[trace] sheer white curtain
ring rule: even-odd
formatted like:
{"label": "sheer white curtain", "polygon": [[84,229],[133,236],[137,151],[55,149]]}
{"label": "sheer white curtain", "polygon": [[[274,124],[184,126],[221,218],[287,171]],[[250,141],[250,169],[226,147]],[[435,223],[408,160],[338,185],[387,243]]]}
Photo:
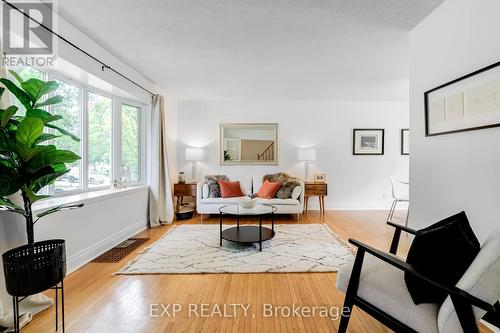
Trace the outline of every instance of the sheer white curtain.
{"label": "sheer white curtain", "polygon": [[164,99],[162,95],[155,95],[152,100],[151,113],[151,156],[150,161],[151,165],[150,182],[149,211],[150,227],[157,227],[163,224],[167,224],[172,223],[174,215],[174,211],[170,181],[167,150],[166,117]]}
{"label": "sheer white curtain", "polygon": [[[24,228],[18,228],[25,223],[17,215],[7,212],[0,212],[0,254],[14,247],[22,245],[26,243],[26,237]],[[25,325],[31,320],[33,315],[43,310],[52,305],[52,299],[42,294],[37,294],[28,297],[20,303],[20,323],[21,327]],[[3,275],[3,269],[0,268],[0,301],[0,332],[6,332],[13,327],[13,318],[12,297],[6,292],[5,283]],[[6,89],[0,100],[0,109],[4,109],[12,104]],[[6,69],[2,66],[3,60],[0,64],[0,77],[6,78]],[[0,39],[0,61],[3,56],[2,44]],[[0,256],[0,267],[2,266],[2,261]]]}

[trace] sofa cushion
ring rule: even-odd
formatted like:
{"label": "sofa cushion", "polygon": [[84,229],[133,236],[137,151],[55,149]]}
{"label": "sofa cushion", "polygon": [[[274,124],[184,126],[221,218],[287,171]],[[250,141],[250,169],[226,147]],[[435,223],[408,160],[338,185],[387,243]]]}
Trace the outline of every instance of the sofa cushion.
{"label": "sofa cushion", "polygon": [[271,182],[266,180],[259,190],[256,194],[257,197],[262,198],[268,198],[266,199],[274,198],[277,192],[281,186],[281,182]]}
{"label": "sofa cushion", "polygon": [[219,179],[218,181],[221,191],[221,196],[224,198],[240,197],[244,196],[243,192],[242,191],[241,186],[239,181],[226,181]]}
{"label": "sofa cushion", "polygon": [[253,184],[252,189],[252,193],[255,194],[256,194],[261,187],[263,183],[262,176],[255,176],[253,177],[252,178],[252,182]]}
{"label": "sofa cushion", "polygon": [[278,182],[282,185],[276,193],[275,196],[276,198],[283,199],[291,198],[292,190],[298,185],[300,185],[300,180],[296,178],[292,177],[286,173],[280,172],[281,173],[269,174],[263,176],[263,181]]}
{"label": "sofa cushion", "polygon": [[243,198],[242,197],[238,197],[226,198],[218,197],[220,198],[206,198],[199,200],[200,203],[205,204],[238,204],[239,202],[239,198]]}
{"label": "sofa cushion", "polygon": [[298,205],[301,203],[296,199],[291,199],[293,198],[286,199],[270,198],[272,199],[261,198],[257,198],[257,203],[259,204],[278,205]]}
{"label": "sofa cushion", "polygon": [[277,198],[282,199],[292,198],[292,194],[294,189],[298,186],[300,185],[299,181],[289,178],[291,179],[283,180],[282,185],[278,191],[277,190],[276,196]]}
{"label": "sofa cushion", "polygon": [[220,187],[217,180],[221,179],[226,181],[230,181],[226,175],[206,175],[205,178],[205,182],[208,184],[209,188],[209,192],[208,197],[210,198],[214,198],[221,197],[220,191]]}
{"label": "sofa cushion", "polygon": [[291,198],[294,199],[298,199],[300,197],[302,190],[301,186],[299,185],[297,186],[295,186],[291,194]]}
{"label": "sofa cushion", "polygon": [[[419,332],[433,333],[438,331],[437,325],[438,305],[430,303],[415,305],[406,287],[404,280],[404,272],[366,253],[364,259],[357,294],[361,298],[395,318],[410,327]],[[345,293],[348,285],[353,265],[353,261],[340,269],[337,275],[337,289]]]}
{"label": "sofa cushion", "polygon": [[249,196],[253,195],[252,194],[252,178],[250,177],[242,177],[236,179],[240,181],[242,191],[244,195]]}
{"label": "sofa cushion", "polygon": [[208,198],[209,196],[209,185],[205,183],[202,186],[202,198]]}

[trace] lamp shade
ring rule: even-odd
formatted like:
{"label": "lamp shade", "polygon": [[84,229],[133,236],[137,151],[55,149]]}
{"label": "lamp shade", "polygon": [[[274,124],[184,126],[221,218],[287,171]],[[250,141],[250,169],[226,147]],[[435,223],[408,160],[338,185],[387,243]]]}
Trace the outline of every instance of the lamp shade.
{"label": "lamp shade", "polygon": [[203,159],[203,149],[201,148],[186,148],[185,151],[185,159],[188,161],[199,161]]}
{"label": "lamp shade", "polygon": [[316,158],[316,150],[313,148],[309,148],[307,149],[299,149],[298,152],[298,159],[301,161],[314,161]]}

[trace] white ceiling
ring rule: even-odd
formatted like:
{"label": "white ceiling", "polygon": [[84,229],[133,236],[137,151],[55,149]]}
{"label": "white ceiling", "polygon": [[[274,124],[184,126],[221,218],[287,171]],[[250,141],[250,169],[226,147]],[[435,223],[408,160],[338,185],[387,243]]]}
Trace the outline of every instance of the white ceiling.
{"label": "white ceiling", "polygon": [[61,15],[108,50],[155,82],[164,90],[182,100],[249,99],[366,100],[406,100],[408,96],[409,59],[408,52],[408,31],[440,4],[443,0],[133,0],[63,0],[58,3]]}

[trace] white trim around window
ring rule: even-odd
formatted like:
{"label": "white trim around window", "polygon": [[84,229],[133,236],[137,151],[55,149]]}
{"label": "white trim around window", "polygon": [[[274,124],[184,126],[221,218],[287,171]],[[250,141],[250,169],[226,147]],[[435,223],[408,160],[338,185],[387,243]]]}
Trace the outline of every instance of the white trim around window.
{"label": "white trim around window", "polygon": [[[112,188],[113,181],[121,178],[121,164],[122,147],[121,142],[122,134],[121,108],[122,104],[140,108],[140,114],[138,127],[139,133],[138,138],[140,141],[138,147],[139,151],[138,155],[139,159],[139,180],[134,182],[124,183],[128,186],[138,186],[146,184],[147,176],[147,114],[147,106],[139,102],[127,99],[107,93],[76,81],[57,72],[37,69],[44,74],[46,80],[52,80],[56,79],[79,88],[81,93],[80,100],[80,156],[81,156],[79,173],[80,179],[80,185],[78,189],[55,193],[55,185],[50,186],[43,192],[57,197],[68,196],[86,192],[105,190]],[[97,94],[111,99],[112,103],[111,128],[111,185],[91,187],[88,186],[89,173],[88,169],[89,143],[88,139],[89,131],[89,123],[88,94],[91,93]]]}

